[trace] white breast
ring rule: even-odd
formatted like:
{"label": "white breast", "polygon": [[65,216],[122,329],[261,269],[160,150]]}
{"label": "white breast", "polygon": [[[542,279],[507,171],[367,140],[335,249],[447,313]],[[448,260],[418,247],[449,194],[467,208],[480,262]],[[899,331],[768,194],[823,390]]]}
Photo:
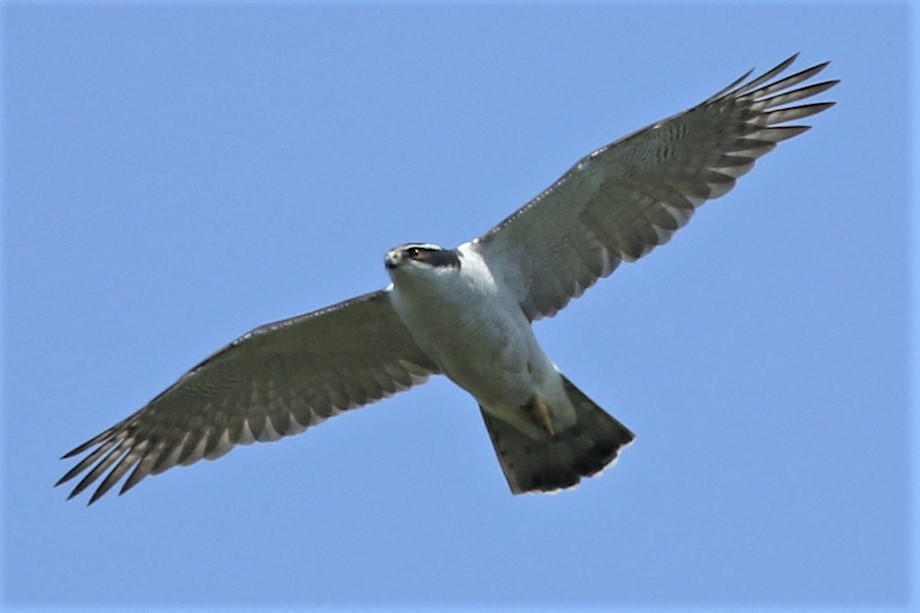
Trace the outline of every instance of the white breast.
{"label": "white breast", "polygon": [[391,297],[395,310],[407,326],[418,344],[439,366],[445,375],[472,394],[485,406],[519,406],[530,400],[537,388],[542,388],[550,378],[554,382],[559,376],[538,345],[525,315],[510,293],[502,290],[478,254],[460,247],[462,265],[459,270],[413,266],[402,267],[391,273],[394,283]]}

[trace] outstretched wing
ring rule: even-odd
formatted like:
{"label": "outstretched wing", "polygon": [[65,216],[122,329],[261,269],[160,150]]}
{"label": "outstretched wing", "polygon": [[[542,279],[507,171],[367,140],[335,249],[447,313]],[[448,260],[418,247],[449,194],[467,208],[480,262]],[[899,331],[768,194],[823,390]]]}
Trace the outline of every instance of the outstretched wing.
{"label": "outstretched wing", "polygon": [[828,81],[796,87],[825,69],[827,62],[774,81],[798,56],[794,55],[765,74],[746,82],[750,72],[697,106],[631,134],[584,157],[548,189],[469,245],[480,252],[492,271],[515,293],[525,313],[531,320],[553,315],[600,278],[610,275],[622,261],[632,262],[669,240],[703,202],[724,195],[734,186],[736,178],[751,170],[756,159],[773,149],[778,143],[807,131],[808,126],[778,125],[819,113],[835,103],[826,102],[787,106],[826,91],[839,81]]}
{"label": "outstretched wing", "polygon": [[120,480],[129,470],[134,469],[122,488],[122,494],[150,474],[157,474],[179,464],[188,465],[203,458],[216,459],[238,444],[275,440],[281,437],[296,434],[344,410],[370,403],[425,381],[437,368],[415,343],[391,306],[388,290],[381,290],[311,313],[255,328],[206,359],[139,411],[65,455],[64,459],[93,450],[58,482],[57,486],[91,468],[69,496],[75,496],[109,471],[89,501],[94,502]]}

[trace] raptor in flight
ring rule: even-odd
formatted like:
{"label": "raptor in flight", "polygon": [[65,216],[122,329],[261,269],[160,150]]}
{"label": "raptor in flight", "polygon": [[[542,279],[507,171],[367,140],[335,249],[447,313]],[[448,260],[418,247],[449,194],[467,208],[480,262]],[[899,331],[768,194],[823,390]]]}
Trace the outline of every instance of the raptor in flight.
{"label": "raptor in flight", "polygon": [[587,155],[551,186],[485,234],[454,249],[413,242],[392,249],[385,257],[390,286],[308,314],[255,328],[204,360],[138,411],[65,455],[65,459],[87,453],[57,484],[86,472],[70,495],[75,496],[106,475],[89,500],[92,504],[131,471],[120,491],[125,492],[153,473],[223,455],[235,446],[297,434],[341,412],[373,402],[425,381],[429,375],[443,374],[474,396],[512,493],[550,491],[572,486],[610,464],[635,436],[560,373],[540,347],[530,327],[534,320],[552,316],[624,261],[633,262],[668,240],[705,201],[725,195],[757,160],[780,143],[809,129],[788,123],[826,110],[833,102],[795,104],[830,89],[837,81],[805,83],[824,69],[826,62],[788,76],[781,76],[796,58],[792,57],[750,81],[750,72],[693,108],[653,124]]}

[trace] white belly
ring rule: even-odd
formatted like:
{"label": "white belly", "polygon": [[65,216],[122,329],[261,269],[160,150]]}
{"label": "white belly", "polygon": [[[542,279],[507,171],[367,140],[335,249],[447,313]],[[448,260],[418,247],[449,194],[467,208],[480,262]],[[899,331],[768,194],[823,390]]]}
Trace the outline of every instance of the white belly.
{"label": "white belly", "polygon": [[526,403],[539,391],[556,397],[555,388],[561,389],[558,374],[536,341],[529,322],[515,300],[498,290],[491,276],[480,261],[466,257],[463,262],[462,275],[451,271],[440,275],[433,271],[429,276],[417,275],[410,280],[396,277],[391,297],[396,311],[407,326],[418,344],[438,365],[444,374],[475,397],[486,408],[516,408]]}

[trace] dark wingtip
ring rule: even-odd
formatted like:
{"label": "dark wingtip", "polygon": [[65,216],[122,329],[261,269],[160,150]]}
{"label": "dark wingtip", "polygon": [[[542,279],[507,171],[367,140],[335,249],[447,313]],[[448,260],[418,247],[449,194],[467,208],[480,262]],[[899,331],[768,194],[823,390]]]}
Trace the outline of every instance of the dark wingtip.
{"label": "dark wingtip", "polygon": [[108,438],[112,435],[116,428],[114,427],[106,430],[89,440],[71,450],[63,455],[60,459],[69,459],[86,451]]}
{"label": "dark wingtip", "polygon": [[783,72],[790,66],[796,62],[800,54],[800,51],[796,51],[773,68],[766,72]]}
{"label": "dark wingtip", "polygon": [[65,460],[73,457],[79,454],[82,450],[82,445],[69,451],[63,455],[58,459]]}

